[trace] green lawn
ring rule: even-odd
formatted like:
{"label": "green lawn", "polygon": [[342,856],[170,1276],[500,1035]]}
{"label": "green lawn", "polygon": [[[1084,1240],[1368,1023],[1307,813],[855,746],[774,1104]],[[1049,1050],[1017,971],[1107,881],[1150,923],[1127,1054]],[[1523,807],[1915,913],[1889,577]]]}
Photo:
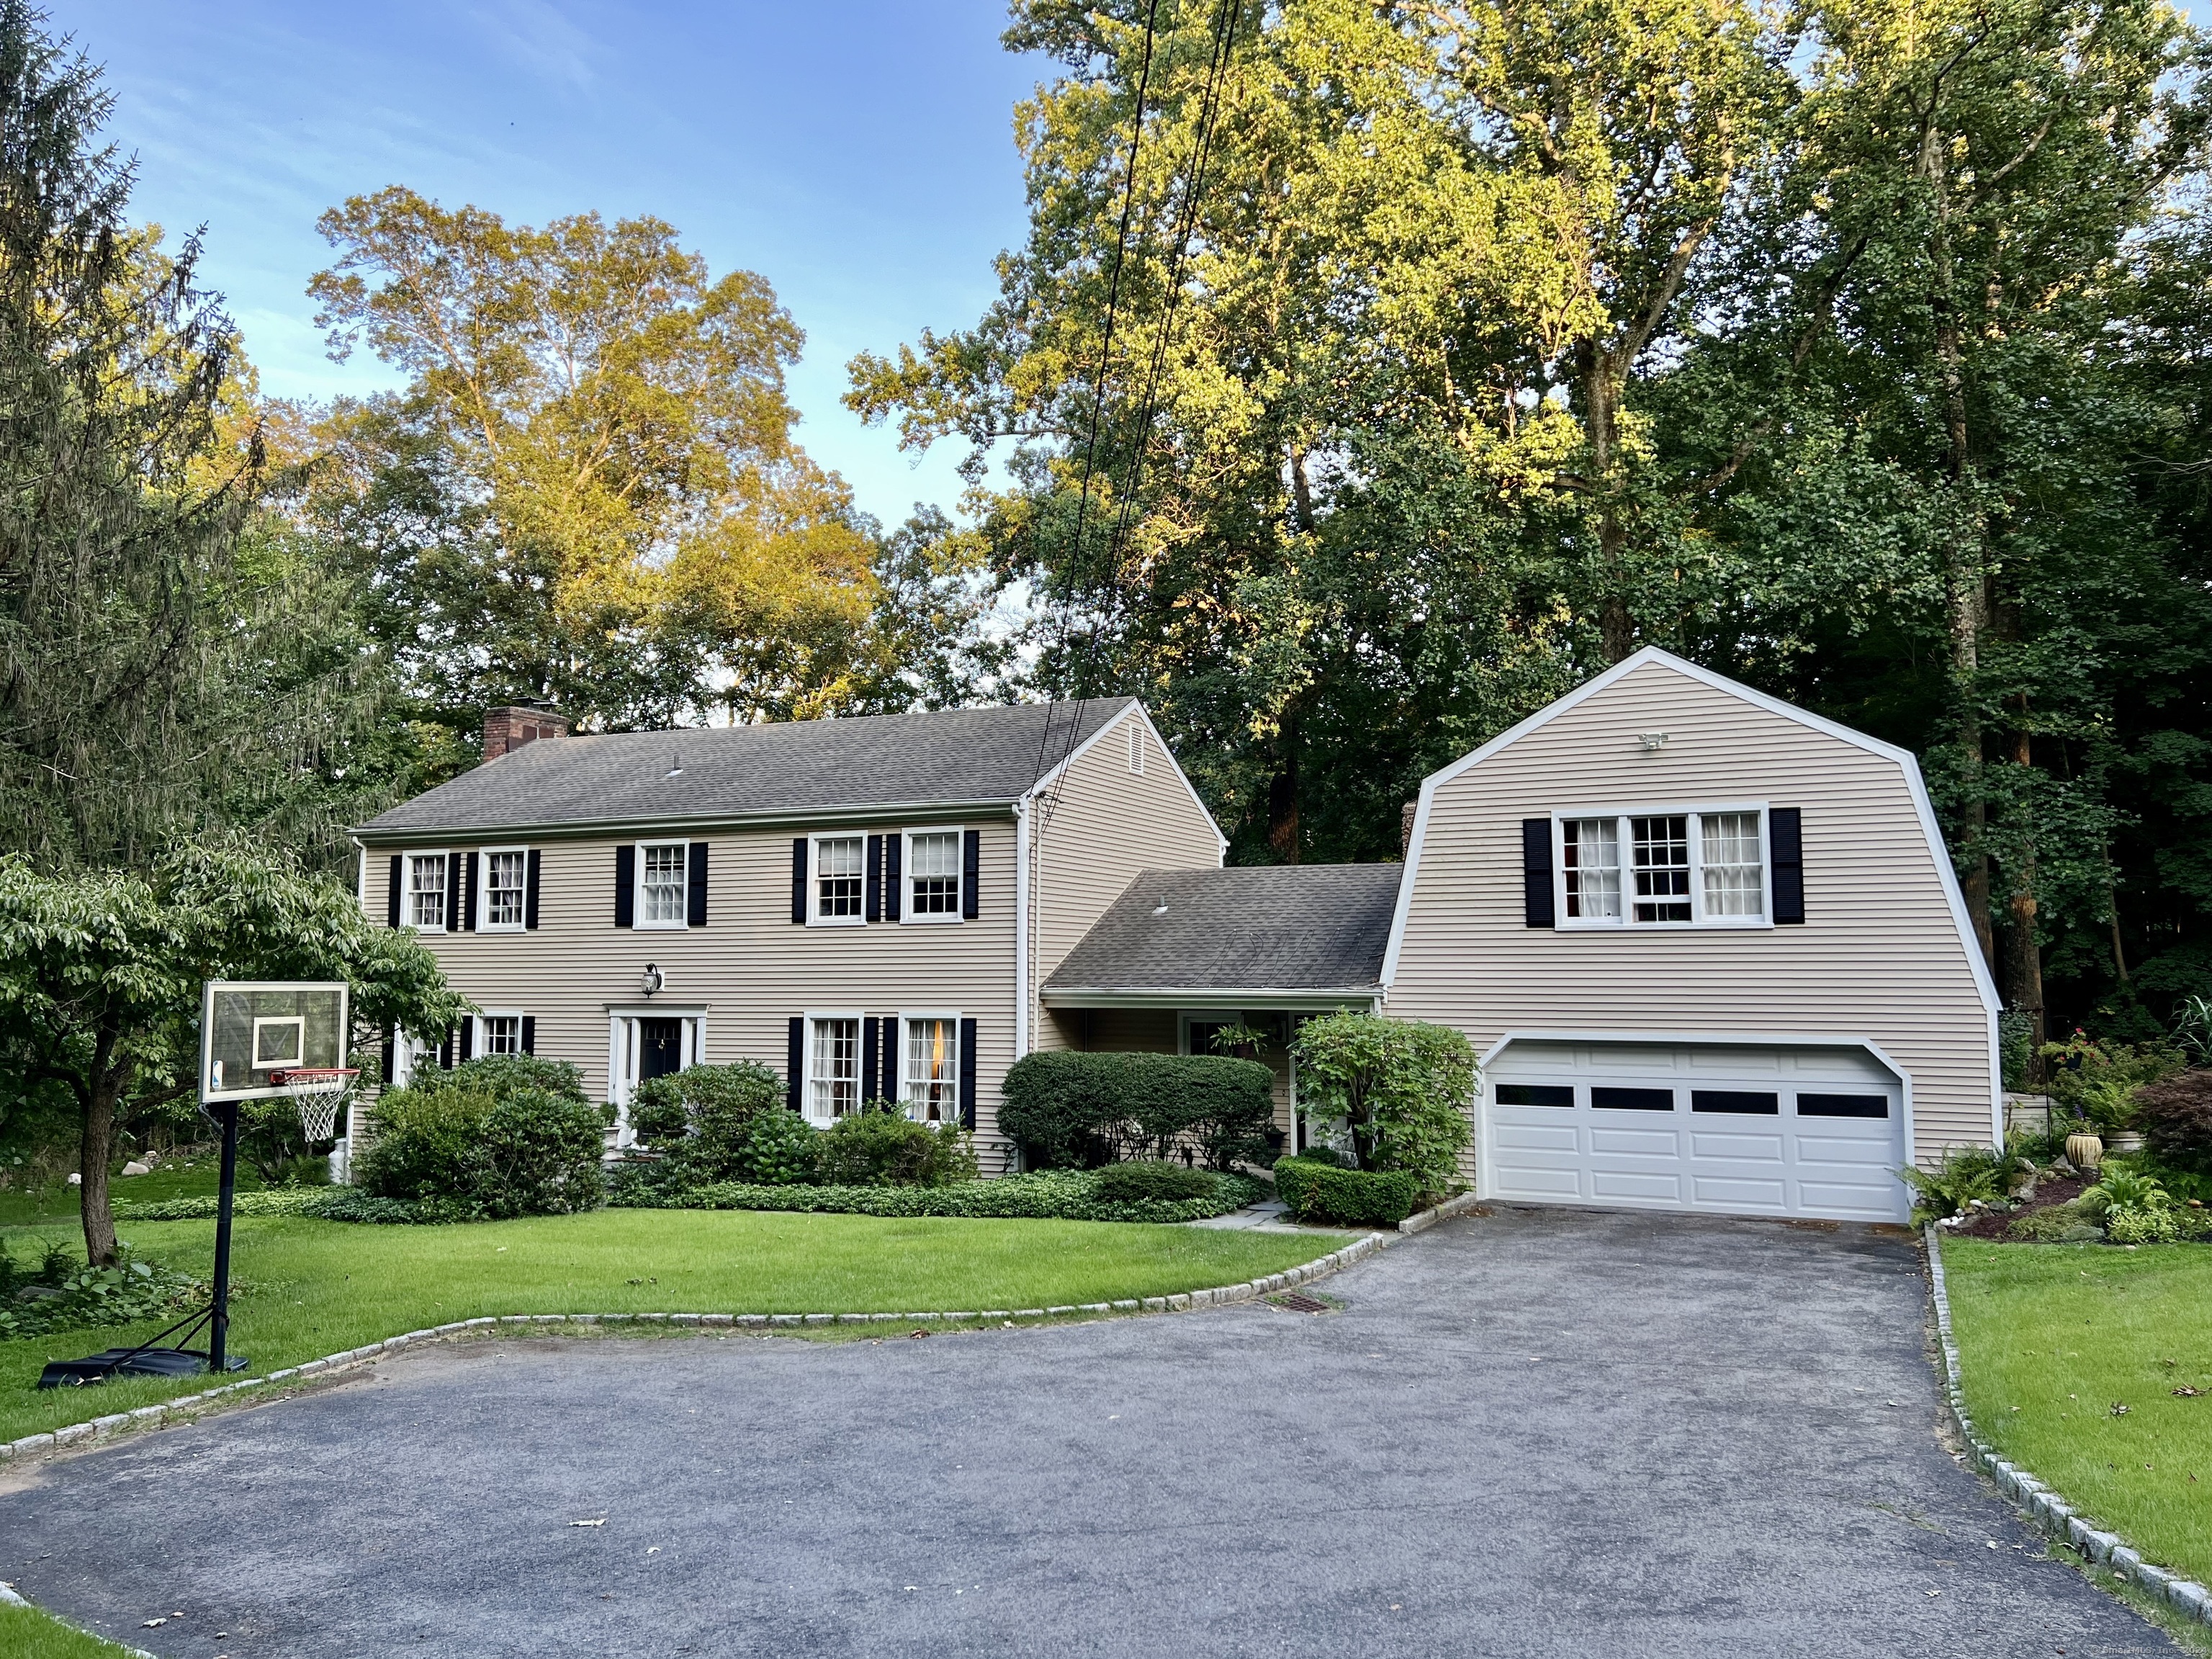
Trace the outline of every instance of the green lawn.
{"label": "green lawn", "polygon": [[[2212,1583],[2212,1249],[2196,1244],[2122,1249],[2096,1245],[2022,1245],[1946,1239],[1942,1247],[1969,1411],[1987,1440],[2096,1522],[2120,1534],[2151,1561]],[[2175,1398],[2180,1386],[2204,1390],[2200,1398]]]}
{"label": "green lawn", "polygon": [[[211,1155],[188,1164],[163,1165],[142,1176],[111,1176],[110,1194],[117,1203],[161,1201],[180,1197],[215,1194],[219,1182],[218,1158]],[[31,1190],[0,1190],[0,1229],[40,1224],[74,1223],[79,1215],[79,1188],[59,1184]],[[241,1166],[238,1177],[239,1191],[258,1190],[262,1183],[251,1168]]]}
{"label": "green lawn", "polygon": [[[1063,1221],[918,1219],[734,1212],[605,1210],[579,1216],[442,1227],[366,1226],[293,1218],[244,1218],[234,1224],[234,1273],[252,1289],[233,1304],[232,1352],[247,1356],[256,1374],[424,1327],[483,1315],[540,1312],[895,1312],[1036,1308],[1161,1295],[1264,1276],[1315,1258],[1346,1242],[1340,1237]],[[33,1391],[43,1364],[152,1334],[152,1326],[68,1333],[0,1343],[0,1442],[203,1389],[203,1381],[127,1380],[90,1390]],[[119,1231],[142,1255],[204,1274],[212,1261],[212,1222],[123,1223]],[[32,1241],[70,1234],[52,1227],[6,1233],[20,1260]]]}
{"label": "green lawn", "polygon": [[131,1650],[78,1630],[33,1607],[0,1604],[0,1651],[13,1659],[119,1659]]}

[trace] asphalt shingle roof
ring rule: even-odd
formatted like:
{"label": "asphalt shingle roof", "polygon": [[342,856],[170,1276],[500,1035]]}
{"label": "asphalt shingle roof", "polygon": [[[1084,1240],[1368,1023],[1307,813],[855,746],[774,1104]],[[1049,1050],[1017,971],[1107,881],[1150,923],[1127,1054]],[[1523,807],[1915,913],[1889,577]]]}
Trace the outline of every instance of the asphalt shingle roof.
{"label": "asphalt shingle roof", "polygon": [[1333,990],[1378,985],[1403,866],[1379,864],[1240,867],[1142,872],[1049,977],[1046,990]]}
{"label": "asphalt shingle roof", "polygon": [[670,821],[700,823],[787,813],[1012,802],[1025,793],[1077,744],[1094,734],[1133,701],[1118,696],[1073,704],[1007,706],[740,726],[575,736],[533,742],[390,810],[360,828],[372,839],[424,831],[447,833]]}

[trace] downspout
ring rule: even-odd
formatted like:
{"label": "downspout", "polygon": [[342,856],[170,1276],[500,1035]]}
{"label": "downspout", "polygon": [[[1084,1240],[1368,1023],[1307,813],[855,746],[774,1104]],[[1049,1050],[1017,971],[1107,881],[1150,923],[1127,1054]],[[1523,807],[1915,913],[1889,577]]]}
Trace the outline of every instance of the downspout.
{"label": "downspout", "polygon": [[1017,826],[1016,945],[1015,966],[1016,986],[1014,1056],[1018,1060],[1030,1052],[1031,1012],[1030,968],[1031,895],[1030,890],[1031,836],[1030,797],[1018,799],[1014,807]]}

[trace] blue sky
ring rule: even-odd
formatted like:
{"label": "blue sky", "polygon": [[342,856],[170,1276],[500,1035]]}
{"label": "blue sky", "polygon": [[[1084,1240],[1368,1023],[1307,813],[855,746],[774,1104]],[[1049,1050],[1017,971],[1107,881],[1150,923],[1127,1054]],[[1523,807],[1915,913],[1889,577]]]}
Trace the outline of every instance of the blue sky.
{"label": "blue sky", "polygon": [[52,20],[105,69],[118,102],[109,135],[139,158],[134,212],[176,234],[205,223],[207,278],[226,294],[268,392],[318,398],[393,383],[365,352],[343,367],[328,362],[303,288],[330,252],[313,227],[322,209],[392,182],[528,223],[586,209],[666,218],[719,273],[740,265],[766,276],[809,337],[791,386],[807,448],[851,481],[861,507],[895,524],[920,500],[954,505],[958,446],[939,447],[917,470],[885,429],[867,430],[837,405],[850,356],[974,321],[994,293],[992,257],[1024,234],[1024,203],[1012,126],[1013,105],[1050,66],[1003,52],[1001,0],[842,0],[830,5],[730,0],[627,5],[589,0],[467,0],[443,4],[58,0]]}

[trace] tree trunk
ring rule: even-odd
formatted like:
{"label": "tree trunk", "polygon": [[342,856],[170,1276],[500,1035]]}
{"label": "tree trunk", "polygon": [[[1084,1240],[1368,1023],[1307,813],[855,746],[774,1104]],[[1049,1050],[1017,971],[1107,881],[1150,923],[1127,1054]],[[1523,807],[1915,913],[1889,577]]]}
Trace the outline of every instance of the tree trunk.
{"label": "tree trunk", "polygon": [[1602,647],[1609,661],[1620,662],[1635,650],[1635,627],[1626,597],[1626,530],[1621,520],[1614,489],[1619,392],[1609,356],[1596,342],[1589,342],[1578,352],[1592,487],[1597,494],[1596,527],[1598,547],[1598,617]]}
{"label": "tree trunk", "polygon": [[[2036,937],[2038,902],[2035,891],[2036,860],[2032,836],[2027,839],[2020,869],[2014,873],[2008,902],[2007,1006],[2027,1016],[2029,1026],[2029,1082],[2040,1080],[2040,1050],[2046,1038],[2040,951]],[[2014,760],[2023,767],[2033,764],[2032,738],[2026,726],[2026,696],[2020,700],[2023,723],[2015,733]]]}
{"label": "tree trunk", "polygon": [[1280,723],[1277,742],[1277,767],[1268,783],[1269,847],[1278,862],[1291,866],[1300,862],[1300,826],[1297,793],[1297,723],[1295,716],[1286,714]]}
{"label": "tree trunk", "polygon": [[109,1171],[113,1140],[115,1091],[103,1066],[96,1071],[92,1089],[84,1103],[81,1143],[81,1220],[88,1264],[96,1267],[110,1266],[117,1258],[117,1242],[109,1194]]}

